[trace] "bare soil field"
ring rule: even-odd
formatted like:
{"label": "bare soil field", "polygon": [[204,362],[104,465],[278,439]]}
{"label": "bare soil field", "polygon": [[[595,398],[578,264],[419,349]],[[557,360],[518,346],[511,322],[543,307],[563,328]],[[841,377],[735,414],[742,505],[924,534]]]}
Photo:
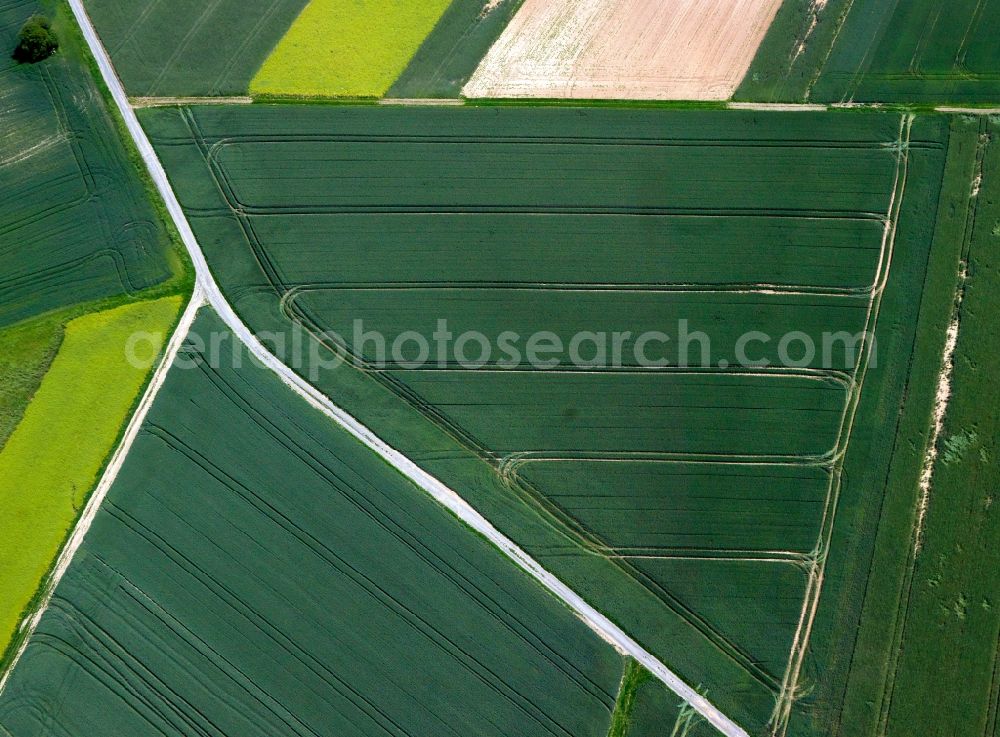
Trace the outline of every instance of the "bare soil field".
{"label": "bare soil field", "polygon": [[488,53],[462,92],[467,97],[589,98],[725,100],[731,96],[743,78],[782,0],[528,0]]}

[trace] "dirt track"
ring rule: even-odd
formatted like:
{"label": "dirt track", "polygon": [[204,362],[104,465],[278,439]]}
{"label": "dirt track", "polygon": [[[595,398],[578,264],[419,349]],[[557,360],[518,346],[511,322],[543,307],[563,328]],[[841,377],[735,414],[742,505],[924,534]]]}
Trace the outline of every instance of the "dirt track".
{"label": "dirt track", "polygon": [[781,0],[527,0],[483,61],[463,91],[467,97],[587,98],[728,100],[744,77],[758,47],[781,4]]}
{"label": "dirt track", "polygon": [[[176,352],[203,299],[213,308],[237,338],[261,364],[275,373],[293,391],[373,451],[477,533],[487,539],[501,552],[563,602],[591,629],[620,652],[629,654],[688,704],[726,737],[750,737],[745,731],[603,614],[597,611],[577,593],[545,569],[514,542],[503,534],[457,493],[418,466],[414,461],[386,443],[369,429],[339,407],[271,353],[239,318],[217,284],[160,160],[139,121],[108,55],[81,0],[68,0],[100,73],[190,256],[196,275],[194,296],[181,325],[172,338],[167,357]],[[61,554],[58,569],[65,570],[86,533],[89,521],[74,528],[70,544]],[[85,520],[95,515],[103,497],[94,492]],[[137,434],[144,415],[139,413],[131,420],[128,433]],[[101,482],[109,488],[117,474],[117,468],[109,468]],[[127,436],[116,452],[123,461],[131,444]],[[25,644],[44,610],[44,606],[31,618]],[[51,595],[60,573],[49,584],[47,595]],[[147,392],[143,402],[151,405],[154,394]],[[158,372],[166,373],[169,364],[166,358]],[[162,383],[162,376],[153,385]]]}

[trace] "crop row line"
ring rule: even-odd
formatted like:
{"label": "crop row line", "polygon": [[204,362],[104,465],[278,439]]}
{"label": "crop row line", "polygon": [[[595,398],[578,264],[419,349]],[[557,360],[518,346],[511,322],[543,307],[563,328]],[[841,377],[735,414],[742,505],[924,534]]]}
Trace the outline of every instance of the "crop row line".
{"label": "crop row line", "polygon": [[[278,508],[276,503],[242,483],[199,451],[164,429],[158,427],[150,429],[174,451],[182,454],[276,525],[295,538],[319,559],[344,575],[367,596],[391,612],[419,636],[425,638],[450,656],[456,665],[491,688],[503,694],[508,701],[544,726],[543,721],[548,718],[541,710],[533,714],[535,708],[528,698],[505,684],[500,676],[478,658],[465,650],[420,613],[397,598],[370,575],[353,564]],[[393,530],[388,520],[367,505],[360,505],[355,497],[346,496],[359,511],[402,542],[416,554],[426,560],[426,553],[416,548]],[[312,456],[306,457],[305,451],[298,451],[297,455],[322,477],[342,492],[346,490],[344,482]],[[289,639],[237,598],[232,598],[232,604],[239,613],[258,622],[259,626],[283,640]],[[233,597],[220,583],[211,578],[205,578],[197,569],[191,569],[191,574],[202,579],[205,585]],[[292,440],[283,434],[279,437],[273,434],[276,429],[272,423],[267,431],[290,451],[297,452]],[[243,400],[244,410],[252,417],[260,413]],[[442,573],[442,579],[461,589],[457,582]],[[489,608],[477,597],[466,590],[485,611]],[[170,544],[161,539],[155,545],[160,549]],[[515,636],[524,636],[505,623]],[[299,652],[302,646],[288,640]],[[212,381],[223,381],[217,374]],[[545,727],[552,735],[557,733],[550,728]],[[358,693],[365,702],[369,699]],[[553,723],[556,729],[563,729]]]}
{"label": "crop row line", "polygon": [[[335,489],[358,511],[402,543],[441,574],[444,580],[472,596],[486,613],[495,618],[498,610],[506,611],[502,603],[486,592],[474,582],[434,553],[421,539],[375,505],[370,498],[356,491],[351,483],[341,478],[328,464],[305,448],[304,444],[283,430],[253,403],[241,395],[241,391],[218,372],[203,366],[202,370],[215,385],[238,406],[250,421],[265,429],[275,441]],[[502,622],[516,635],[541,653],[539,645],[548,651],[547,658],[553,655],[566,662],[526,628],[512,629],[507,621]],[[157,435],[189,456],[193,454],[209,462],[199,451],[160,428]],[[584,672],[573,671],[590,684],[587,688],[600,689]],[[456,576],[466,583],[467,587],[456,584]],[[511,618],[520,625],[520,621],[511,612]],[[393,500],[383,495],[386,500],[395,504]],[[578,676],[568,674],[576,681]],[[373,487],[371,491],[381,493]]]}

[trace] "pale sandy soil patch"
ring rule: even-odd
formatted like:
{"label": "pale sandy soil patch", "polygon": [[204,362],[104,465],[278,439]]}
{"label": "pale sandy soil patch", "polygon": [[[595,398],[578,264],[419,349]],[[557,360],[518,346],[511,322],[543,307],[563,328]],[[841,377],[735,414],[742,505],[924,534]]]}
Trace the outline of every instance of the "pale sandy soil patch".
{"label": "pale sandy soil patch", "polygon": [[726,100],[741,82],[782,0],[527,0],[484,59],[462,92],[468,97],[588,98]]}

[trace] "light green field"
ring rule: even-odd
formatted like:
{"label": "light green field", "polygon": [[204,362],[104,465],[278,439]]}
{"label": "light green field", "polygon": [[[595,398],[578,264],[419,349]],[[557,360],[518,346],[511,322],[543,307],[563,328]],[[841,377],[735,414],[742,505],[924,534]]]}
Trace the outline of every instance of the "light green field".
{"label": "light green field", "polygon": [[251,82],[251,93],[257,95],[320,97],[382,97],[402,72],[449,5],[452,0],[311,0]]}
{"label": "light green field", "polygon": [[23,417],[0,455],[0,541],[0,650],[5,649],[21,617],[51,565],[67,533],[94,484],[147,377],[148,370],[129,366],[124,351],[128,337],[137,331],[168,333],[183,302],[178,296],[127,305],[75,319],[67,324],[63,343]]}

